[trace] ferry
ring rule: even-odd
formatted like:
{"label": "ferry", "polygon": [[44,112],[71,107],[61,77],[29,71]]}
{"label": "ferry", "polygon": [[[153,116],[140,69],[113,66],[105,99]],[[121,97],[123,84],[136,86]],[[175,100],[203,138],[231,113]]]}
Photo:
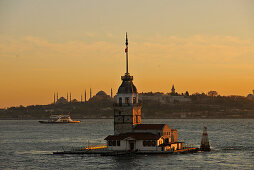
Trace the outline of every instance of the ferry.
{"label": "ferry", "polygon": [[73,121],[70,116],[70,113],[69,113],[66,115],[63,114],[53,115],[51,113],[50,118],[48,121],[38,121],[41,123],[80,123],[80,121]]}

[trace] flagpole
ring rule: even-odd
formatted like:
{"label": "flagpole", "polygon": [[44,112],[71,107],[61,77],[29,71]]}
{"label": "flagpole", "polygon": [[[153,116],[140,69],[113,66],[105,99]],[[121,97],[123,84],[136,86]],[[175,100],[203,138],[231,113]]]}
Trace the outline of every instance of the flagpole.
{"label": "flagpole", "polygon": [[126,56],[126,73],[128,76],[128,44],[127,31],[126,34],[126,44],[125,42],[126,46],[126,50],[125,48]]}

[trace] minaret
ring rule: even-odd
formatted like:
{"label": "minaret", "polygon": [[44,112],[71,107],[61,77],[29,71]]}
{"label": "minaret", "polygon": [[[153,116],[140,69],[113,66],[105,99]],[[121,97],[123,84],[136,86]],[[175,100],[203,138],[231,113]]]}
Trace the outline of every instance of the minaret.
{"label": "minaret", "polygon": [[92,97],[92,91],[90,87],[90,100]]}
{"label": "minaret", "polygon": [[172,86],[171,93],[174,94],[175,94],[175,92],[174,83]]}
{"label": "minaret", "polygon": [[138,93],[136,88],[134,84],[133,83],[133,76],[130,76],[129,72],[128,71],[128,43],[127,32],[126,35],[126,41],[125,45],[126,45],[125,51],[126,55],[126,72],[124,76],[121,76],[122,82],[122,83],[118,90],[116,97],[116,102],[114,105],[114,135],[122,133],[132,132],[134,126],[141,123],[141,105],[138,101]]}
{"label": "minaret", "polygon": [[57,102],[58,100],[58,91],[57,93]]}
{"label": "minaret", "polygon": [[70,94],[70,102],[72,102],[71,97],[71,91]]}
{"label": "minaret", "polygon": [[111,98],[113,98],[113,94],[112,89],[111,87]]}
{"label": "minaret", "polygon": [[67,102],[69,102],[68,99],[68,91],[67,94]]}
{"label": "minaret", "polygon": [[87,101],[86,98],[86,91],[85,89],[85,95],[84,97],[85,99],[84,98],[85,102]]}
{"label": "minaret", "polygon": [[56,96],[54,92],[54,104],[56,104]]}
{"label": "minaret", "polygon": [[81,95],[81,104],[82,102],[82,93]]}
{"label": "minaret", "polygon": [[204,126],[203,131],[201,143],[200,148],[201,151],[210,151],[211,150],[210,147],[209,140],[208,139],[207,128],[208,127]]}

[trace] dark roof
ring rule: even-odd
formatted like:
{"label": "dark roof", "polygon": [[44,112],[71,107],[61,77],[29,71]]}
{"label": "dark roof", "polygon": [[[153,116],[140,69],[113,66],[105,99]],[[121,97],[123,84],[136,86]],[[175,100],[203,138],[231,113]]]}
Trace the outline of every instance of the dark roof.
{"label": "dark roof", "polygon": [[134,128],[134,130],[162,130],[166,124],[137,124]]}
{"label": "dark roof", "polygon": [[110,135],[105,138],[105,140],[121,140],[125,139],[129,137],[133,138],[137,140],[157,140],[161,137],[160,136],[150,133],[137,133],[131,132],[133,133],[124,133],[116,135]]}
{"label": "dark roof", "polygon": [[121,85],[118,90],[118,94],[121,93],[137,93],[137,89],[136,88],[132,81],[123,81]]}
{"label": "dark roof", "polygon": [[122,76],[122,83],[119,88],[118,90],[118,94],[121,93],[137,93],[137,90],[135,86],[132,81],[133,80],[133,76],[131,76],[128,74],[124,75],[126,76]]}

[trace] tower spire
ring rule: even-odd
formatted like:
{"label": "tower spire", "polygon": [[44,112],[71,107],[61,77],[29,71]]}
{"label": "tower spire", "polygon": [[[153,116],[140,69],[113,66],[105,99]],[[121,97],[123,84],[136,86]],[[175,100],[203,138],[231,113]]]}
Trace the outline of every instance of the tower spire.
{"label": "tower spire", "polygon": [[175,94],[175,90],[174,83],[172,86],[171,93],[174,94]]}
{"label": "tower spire", "polygon": [[128,42],[127,31],[126,33],[126,41],[125,45],[126,45],[125,51],[126,55],[126,75],[130,74],[128,72]]}

